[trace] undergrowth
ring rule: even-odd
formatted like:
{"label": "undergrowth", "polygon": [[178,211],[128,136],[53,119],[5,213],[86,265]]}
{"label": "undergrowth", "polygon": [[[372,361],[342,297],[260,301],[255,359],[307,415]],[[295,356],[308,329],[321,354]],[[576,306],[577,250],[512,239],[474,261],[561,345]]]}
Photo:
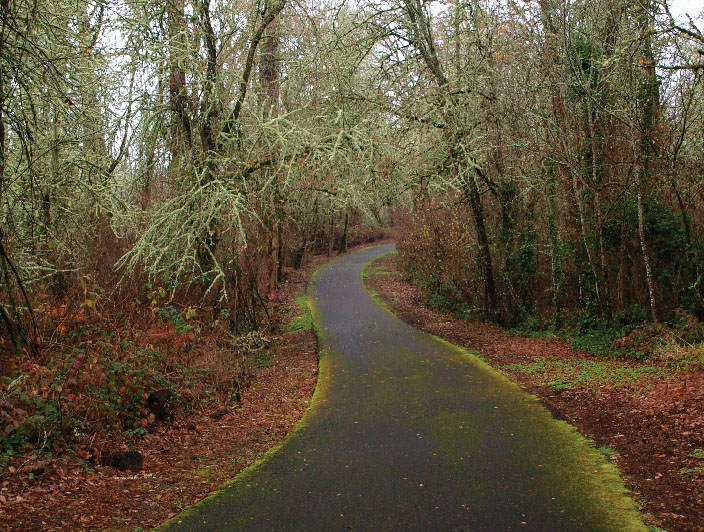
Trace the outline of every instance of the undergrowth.
{"label": "undergrowth", "polygon": [[645,320],[645,311],[640,307],[635,307],[619,314],[611,321],[585,313],[577,315],[570,320],[568,324],[559,329],[554,328],[544,321],[528,315],[517,327],[510,329],[512,333],[530,337],[548,338],[553,337],[563,338],[573,347],[601,357],[640,360],[655,360],[685,366],[704,363],[704,325],[695,318],[683,313],[675,314],[670,323],[653,324]]}
{"label": "undergrowth", "polygon": [[44,344],[38,354],[24,353],[13,360],[11,369],[0,380],[0,473],[11,457],[29,453],[61,455],[67,453],[88,461],[99,459],[102,454],[121,444],[129,445],[142,437],[159,422],[146,406],[149,393],[168,389],[173,395],[173,412],[183,413],[236,401],[240,390],[248,381],[257,362],[256,355],[268,349],[269,339],[256,330],[236,338],[217,323],[204,334],[195,308],[175,308],[156,290],[144,305],[136,301],[127,311],[112,313],[109,320],[92,304],[73,311],[63,306],[41,309],[56,315],[61,324],[52,338]]}

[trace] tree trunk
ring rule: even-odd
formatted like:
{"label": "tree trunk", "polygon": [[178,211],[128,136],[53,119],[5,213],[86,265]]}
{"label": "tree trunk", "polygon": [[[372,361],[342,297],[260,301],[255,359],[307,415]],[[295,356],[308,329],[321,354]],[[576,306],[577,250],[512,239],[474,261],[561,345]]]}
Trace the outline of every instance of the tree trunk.
{"label": "tree trunk", "polygon": [[219,144],[221,146],[227,142],[232,134],[236,133],[243,104],[246,96],[250,78],[255,62],[258,47],[268,27],[282,11],[286,5],[285,0],[274,0],[273,5],[266,5],[261,23],[257,28],[253,34],[244,64],[242,77],[239,86],[239,95],[232,109],[229,113],[223,125],[220,137]]}
{"label": "tree trunk", "polygon": [[[207,60],[200,105],[199,125],[200,133],[200,150],[191,150],[201,187],[206,187],[211,184],[218,171],[217,134],[221,104],[218,99],[217,90],[219,78],[217,59],[217,43],[210,16],[210,0],[201,0],[197,5],[198,22],[202,29]],[[198,253],[201,273],[206,274],[213,270],[215,252],[219,238],[218,231],[219,218],[212,217],[204,229],[200,239]],[[187,101],[184,97],[185,86],[180,85],[186,79],[181,77],[182,71],[177,70],[175,78],[177,80],[175,98],[178,111],[183,117],[188,118],[187,109],[181,107]],[[182,119],[183,129],[186,133],[189,148],[193,148],[191,141],[190,120]],[[210,278],[204,281],[205,291],[210,287]]]}
{"label": "tree trunk", "polygon": [[635,181],[637,189],[638,229],[641,250],[643,257],[652,316],[654,322],[658,322],[658,312],[654,279],[646,241],[644,221],[643,189],[650,176],[650,163],[653,144],[653,134],[658,100],[654,58],[652,47],[652,7],[649,0],[643,0],[643,3],[637,3],[636,20],[639,30],[639,42],[641,49],[640,66],[636,68],[635,76],[636,82],[636,108],[639,112],[637,119],[640,125],[640,138],[637,138],[635,125],[631,127],[632,137],[632,147],[634,158]]}
{"label": "tree trunk", "polygon": [[588,241],[587,234],[585,210],[581,191],[576,174],[572,171],[572,178],[573,192],[577,206],[579,221],[581,239],[586,253],[589,266],[594,279],[594,286],[597,303],[602,307],[602,303],[598,273],[595,264],[592,251]]}
{"label": "tree trunk", "polygon": [[628,236],[627,233],[626,226],[623,222],[621,225],[619,253],[619,268],[617,276],[617,308],[622,309],[626,307],[626,278],[627,274],[626,270],[627,266],[627,240]]}
{"label": "tree trunk", "polygon": [[[261,87],[259,100],[262,117],[265,120],[277,117],[279,113],[280,87],[280,62],[278,56],[279,39],[278,32],[278,17],[275,17],[265,28],[262,39],[262,48],[260,54],[259,70]],[[282,200],[280,190],[280,181],[275,162],[271,166],[271,170],[274,174],[273,209],[273,234],[274,242],[271,259],[273,264],[272,279],[275,285],[282,281],[283,269],[283,234],[282,221],[284,217]]]}
{"label": "tree trunk", "polygon": [[490,314],[496,310],[496,293],[494,276],[490,245],[485,223],[482,203],[476,181],[473,175],[463,179],[464,192],[473,214],[479,247],[480,257],[480,263],[485,286],[485,308]]}
{"label": "tree trunk", "polygon": [[285,255],[285,244],[283,223],[280,218],[277,227],[278,254],[277,267],[277,283],[281,283],[283,280],[283,271]]}
{"label": "tree trunk", "polygon": [[269,280],[268,287],[269,293],[273,293],[278,284],[279,278],[279,270],[280,266],[279,257],[279,245],[280,243],[278,234],[279,230],[277,221],[275,221],[268,232],[269,238]]}
{"label": "tree trunk", "polygon": [[562,254],[557,222],[557,204],[556,193],[557,185],[554,165],[551,162],[548,167],[548,195],[547,224],[550,237],[551,253],[551,276],[553,295],[552,299],[553,307],[553,327],[558,330],[562,324],[561,305],[562,297],[562,282],[563,278],[562,263]]}
{"label": "tree trunk", "polygon": [[304,227],[302,243],[294,255],[293,260],[293,266],[296,270],[300,268],[302,264],[310,242],[314,243],[317,237],[318,227],[318,214],[319,202],[316,196],[313,207],[313,211],[310,224],[306,227]]}
{"label": "tree trunk", "polygon": [[691,245],[691,226],[684,202],[677,183],[676,177],[676,165],[674,162],[671,171],[671,184],[677,200],[685,233],[686,240],[688,245]]}
{"label": "tree trunk", "polygon": [[[5,83],[5,75],[0,75],[0,209],[3,209],[6,158],[6,134],[4,113],[5,105]],[[5,49],[5,29],[9,8],[9,0],[0,0],[0,57],[4,57]]]}
{"label": "tree trunk", "polygon": [[334,211],[331,205],[329,214],[329,218],[328,241],[328,256],[331,256],[333,251],[333,246],[334,242],[333,238],[334,228]]}
{"label": "tree trunk", "polygon": [[184,149],[190,150],[192,146],[192,131],[189,110],[189,97],[186,82],[186,74],[180,64],[182,54],[186,53],[187,45],[184,41],[183,36],[186,30],[184,19],[184,0],[169,0],[166,5],[168,37],[169,101],[171,116],[171,136],[169,142],[169,149],[171,153],[170,165],[172,172],[179,172]]}
{"label": "tree trunk", "polygon": [[[567,166],[559,163],[560,157],[560,148],[565,149],[564,137],[566,132],[566,125],[564,103],[559,82],[560,72],[556,71],[561,63],[559,51],[558,29],[553,20],[554,10],[549,0],[539,0],[541,18],[545,31],[545,65],[551,102],[551,111],[554,123],[553,128],[547,128],[548,136],[549,178],[548,190],[549,194],[548,223],[551,239],[553,298],[553,318],[556,328],[560,327],[562,323],[561,317],[562,301],[561,296],[564,273],[562,267],[562,253],[557,216],[558,208],[556,199],[557,195],[558,177],[561,176],[568,184],[571,171]],[[581,279],[578,278],[580,298],[580,303],[582,299]]]}
{"label": "tree trunk", "polygon": [[[458,153],[459,138],[464,134],[459,127],[452,127],[455,114],[457,110],[453,103],[456,99],[450,91],[448,80],[438,55],[432,28],[424,3],[420,0],[404,0],[403,5],[411,30],[412,44],[421,57],[435,80],[440,91],[439,106],[444,116],[446,123],[445,134],[450,146],[449,156],[453,162],[458,176],[463,174],[457,166],[461,164],[462,158]],[[479,243],[480,263],[485,285],[485,307],[490,314],[496,310],[496,294],[489,240],[487,234],[481,200],[475,176],[463,176],[462,183],[465,195],[472,211]]]}
{"label": "tree trunk", "polygon": [[[5,107],[5,103],[3,98],[5,94],[4,81],[4,76],[0,76],[0,210],[4,210],[4,179],[6,162],[6,138],[5,121],[3,111]],[[0,304],[0,315],[7,331],[8,336],[17,353],[21,353],[21,334],[12,318],[5,309],[4,305]],[[5,22],[9,8],[9,0],[0,0],[0,22],[3,24],[0,27],[0,57],[3,57],[4,49]],[[8,293],[8,298],[12,299],[11,287],[8,269],[4,256],[0,256],[0,270],[2,270],[2,281],[0,285],[4,285]],[[0,227],[0,239],[2,238]]]}
{"label": "tree trunk", "polygon": [[279,44],[278,27],[279,25],[278,18],[275,18],[267,27],[264,33],[260,61],[260,80],[261,84],[260,101],[261,108],[264,119],[277,116],[279,112],[280,88],[280,63],[278,55]]}
{"label": "tree trunk", "polygon": [[[522,294],[517,293],[515,279],[515,267],[513,259],[512,261],[516,229],[515,222],[514,205],[516,190],[512,183],[501,180],[497,190],[496,197],[499,202],[501,215],[501,226],[499,237],[500,270],[505,284],[506,296],[506,308],[511,309],[516,305],[521,308],[525,308],[525,303]],[[520,292],[521,288],[517,291]]]}
{"label": "tree trunk", "polygon": [[[597,222],[597,238],[599,262],[599,273],[602,282],[601,301],[605,306],[607,311],[611,313],[612,306],[608,290],[608,271],[606,267],[606,262],[604,246],[600,191],[600,186],[601,180],[599,172],[600,161],[597,146],[597,137],[594,112],[591,105],[587,102],[587,113],[590,142],[591,168],[591,186],[594,196],[594,205]],[[598,274],[595,270],[595,279]],[[595,286],[599,286],[598,282]]]}
{"label": "tree trunk", "polygon": [[646,241],[644,228],[643,213],[642,185],[639,184],[637,193],[638,203],[638,227],[640,243],[645,269],[649,293],[649,297],[653,321],[657,323],[658,319],[658,315],[655,294],[655,289],[652,271]]}
{"label": "tree trunk", "polygon": [[656,300],[655,287],[647,245],[644,224],[643,185],[643,173],[640,149],[635,137],[635,132],[633,132],[632,146],[634,157],[634,163],[635,179],[637,191],[637,205],[638,231],[641,251],[643,258],[647,284],[650,305],[653,321],[657,323],[658,319],[658,314]]}
{"label": "tree trunk", "polygon": [[342,236],[340,246],[338,253],[343,253],[347,251],[348,243],[347,245],[348,237],[348,231],[349,215],[347,211],[345,213],[343,233]]}

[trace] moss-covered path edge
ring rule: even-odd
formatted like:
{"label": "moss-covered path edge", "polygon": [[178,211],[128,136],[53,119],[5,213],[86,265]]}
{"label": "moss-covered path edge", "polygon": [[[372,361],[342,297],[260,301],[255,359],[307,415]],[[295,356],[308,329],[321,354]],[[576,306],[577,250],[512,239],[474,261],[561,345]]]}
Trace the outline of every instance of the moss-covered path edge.
{"label": "moss-covered path edge", "polygon": [[319,270],[308,289],[322,352],[318,385],[311,406],[298,427],[277,447],[226,486],[159,529],[184,531],[343,530],[597,531],[634,531],[647,530],[616,469],[568,424],[554,419],[535,397],[529,395],[473,355],[407,325],[378,305],[362,285],[361,272],[367,262],[392,250],[394,246],[378,246],[345,255]]}

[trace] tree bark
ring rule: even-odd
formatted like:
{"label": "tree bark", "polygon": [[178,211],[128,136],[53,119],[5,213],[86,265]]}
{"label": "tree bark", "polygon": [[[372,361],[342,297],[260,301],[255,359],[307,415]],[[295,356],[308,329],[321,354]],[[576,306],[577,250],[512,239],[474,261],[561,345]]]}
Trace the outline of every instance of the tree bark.
{"label": "tree bark", "polygon": [[247,92],[248,86],[255,60],[257,50],[267,28],[275,19],[285,6],[285,0],[274,0],[273,4],[267,6],[265,10],[260,24],[255,31],[252,37],[245,62],[242,76],[239,87],[239,95],[232,109],[226,119],[221,132],[219,143],[221,145],[227,142],[229,138],[236,129]]}
{"label": "tree bark", "polygon": [[[206,69],[203,86],[199,120],[200,138],[200,150],[196,153],[191,151],[199,177],[200,185],[205,188],[212,182],[217,172],[218,163],[217,142],[217,130],[220,113],[220,103],[217,97],[216,90],[218,86],[219,78],[217,59],[217,43],[210,16],[210,0],[200,0],[196,4],[199,25],[201,26],[206,54]],[[200,237],[198,254],[201,271],[205,275],[213,269],[214,257],[218,240],[218,217],[212,217]],[[204,288],[206,291],[210,283],[206,279]],[[177,97],[178,106],[182,104],[182,99]],[[188,132],[190,136],[190,121]]]}
{"label": "tree bark", "polygon": [[594,286],[597,303],[602,307],[602,301],[598,274],[593,256],[593,253],[588,242],[587,233],[585,210],[581,191],[576,174],[572,171],[572,176],[573,192],[577,206],[580,230],[581,239],[587,256],[588,264],[594,278]]}
{"label": "tree bark", "polygon": [[657,323],[658,319],[658,308],[657,308],[655,287],[649,254],[647,245],[644,222],[643,186],[644,182],[644,178],[641,159],[641,147],[637,141],[635,131],[632,134],[632,147],[634,158],[634,168],[637,196],[637,216],[639,241],[643,260],[646,277],[651,313],[653,321]]}
{"label": "tree bark", "polygon": [[[548,155],[550,159],[548,163],[548,225],[551,241],[551,274],[553,289],[553,321],[556,328],[560,327],[562,323],[561,311],[563,280],[562,255],[562,248],[559,236],[557,196],[558,176],[562,174],[563,179],[568,179],[570,171],[567,166],[558,163],[560,157],[559,146],[564,147],[564,141],[559,141],[551,135],[548,127],[546,141],[550,147]],[[542,21],[545,31],[546,67],[551,103],[551,110],[554,123],[554,131],[556,135],[564,135],[566,124],[564,113],[564,103],[558,82],[558,74],[555,70],[560,63],[559,50],[559,44],[557,38],[557,28],[552,18],[553,12],[548,0],[539,0]]]}
{"label": "tree bark", "polygon": [[490,313],[496,310],[496,292],[491,251],[484,218],[483,207],[481,202],[481,198],[475,178],[471,176],[463,180],[464,193],[473,213],[479,248],[481,259],[480,263],[484,280],[485,290],[485,308]]}
{"label": "tree bark", "polygon": [[341,239],[340,247],[337,253],[343,253],[347,251],[348,229],[349,218],[349,214],[346,210],[345,215],[343,233]]}
{"label": "tree bark", "polygon": [[[280,64],[278,56],[278,46],[279,42],[278,29],[278,19],[276,15],[265,28],[262,39],[263,40],[259,63],[260,85],[260,106],[263,120],[275,118],[279,113],[280,85]],[[270,260],[272,267],[270,284],[274,287],[282,281],[283,271],[283,257],[285,253],[283,246],[283,209],[280,186],[280,180],[275,161],[270,167],[274,174],[273,211],[271,221],[271,229],[273,241]]]}
{"label": "tree bark", "polygon": [[[6,142],[7,136],[6,134],[4,112],[5,106],[5,92],[4,75],[0,75],[0,208],[2,208],[4,197],[5,169],[6,165]],[[7,24],[7,20],[10,0],[0,0],[0,57],[4,57],[5,45],[5,28]]]}
{"label": "tree bark", "polygon": [[636,14],[636,21],[639,31],[639,42],[641,49],[640,66],[636,68],[635,76],[636,82],[636,108],[639,112],[637,117],[640,127],[640,138],[637,138],[635,128],[631,127],[632,135],[632,145],[634,160],[635,179],[637,190],[638,228],[640,244],[645,270],[653,322],[658,322],[658,308],[656,302],[656,292],[650,257],[648,252],[644,224],[644,207],[643,192],[644,186],[650,176],[650,163],[653,144],[653,134],[658,100],[654,58],[651,39],[652,13],[652,8],[650,0],[642,0],[642,3],[637,3]]}
{"label": "tree bark", "polygon": [[328,241],[328,256],[331,256],[333,251],[333,246],[334,242],[333,238],[334,234],[334,211],[331,205],[329,214],[329,218]]}
{"label": "tree bark", "polygon": [[169,100],[171,115],[171,135],[169,148],[171,153],[171,161],[172,171],[178,172],[180,168],[180,162],[184,149],[190,150],[193,144],[192,129],[189,111],[189,97],[186,82],[186,73],[180,65],[181,54],[185,53],[186,45],[183,41],[183,35],[186,30],[184,19],[184,0],[168,0],[166,10],[167,17],[168,39]]}
{"label": "tree bark", "polygon": [[551,162],[547,167],[548,177],[548,183],[547,190],[548,194],[547,203],[547,222],[551,248],[551,270],[553,317],[553,327],[558,330],[562,325],[561,302],[562,304],[562,282],[563,278],[562,263],[562,250],[557,223],[557,200],[556,196],[557,192],[556,174],[554,166]]}

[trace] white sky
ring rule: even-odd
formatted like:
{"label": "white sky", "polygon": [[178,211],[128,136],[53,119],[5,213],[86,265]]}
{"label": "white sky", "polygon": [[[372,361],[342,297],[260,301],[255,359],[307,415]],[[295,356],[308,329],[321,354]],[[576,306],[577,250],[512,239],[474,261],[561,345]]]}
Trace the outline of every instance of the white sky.
{"label": "white sky", "polygon": [[697,18],[704,8],[704,2],[701,0],[668,0],[669,5],[673,16],[679,18],[687,12],[693,18]]}

